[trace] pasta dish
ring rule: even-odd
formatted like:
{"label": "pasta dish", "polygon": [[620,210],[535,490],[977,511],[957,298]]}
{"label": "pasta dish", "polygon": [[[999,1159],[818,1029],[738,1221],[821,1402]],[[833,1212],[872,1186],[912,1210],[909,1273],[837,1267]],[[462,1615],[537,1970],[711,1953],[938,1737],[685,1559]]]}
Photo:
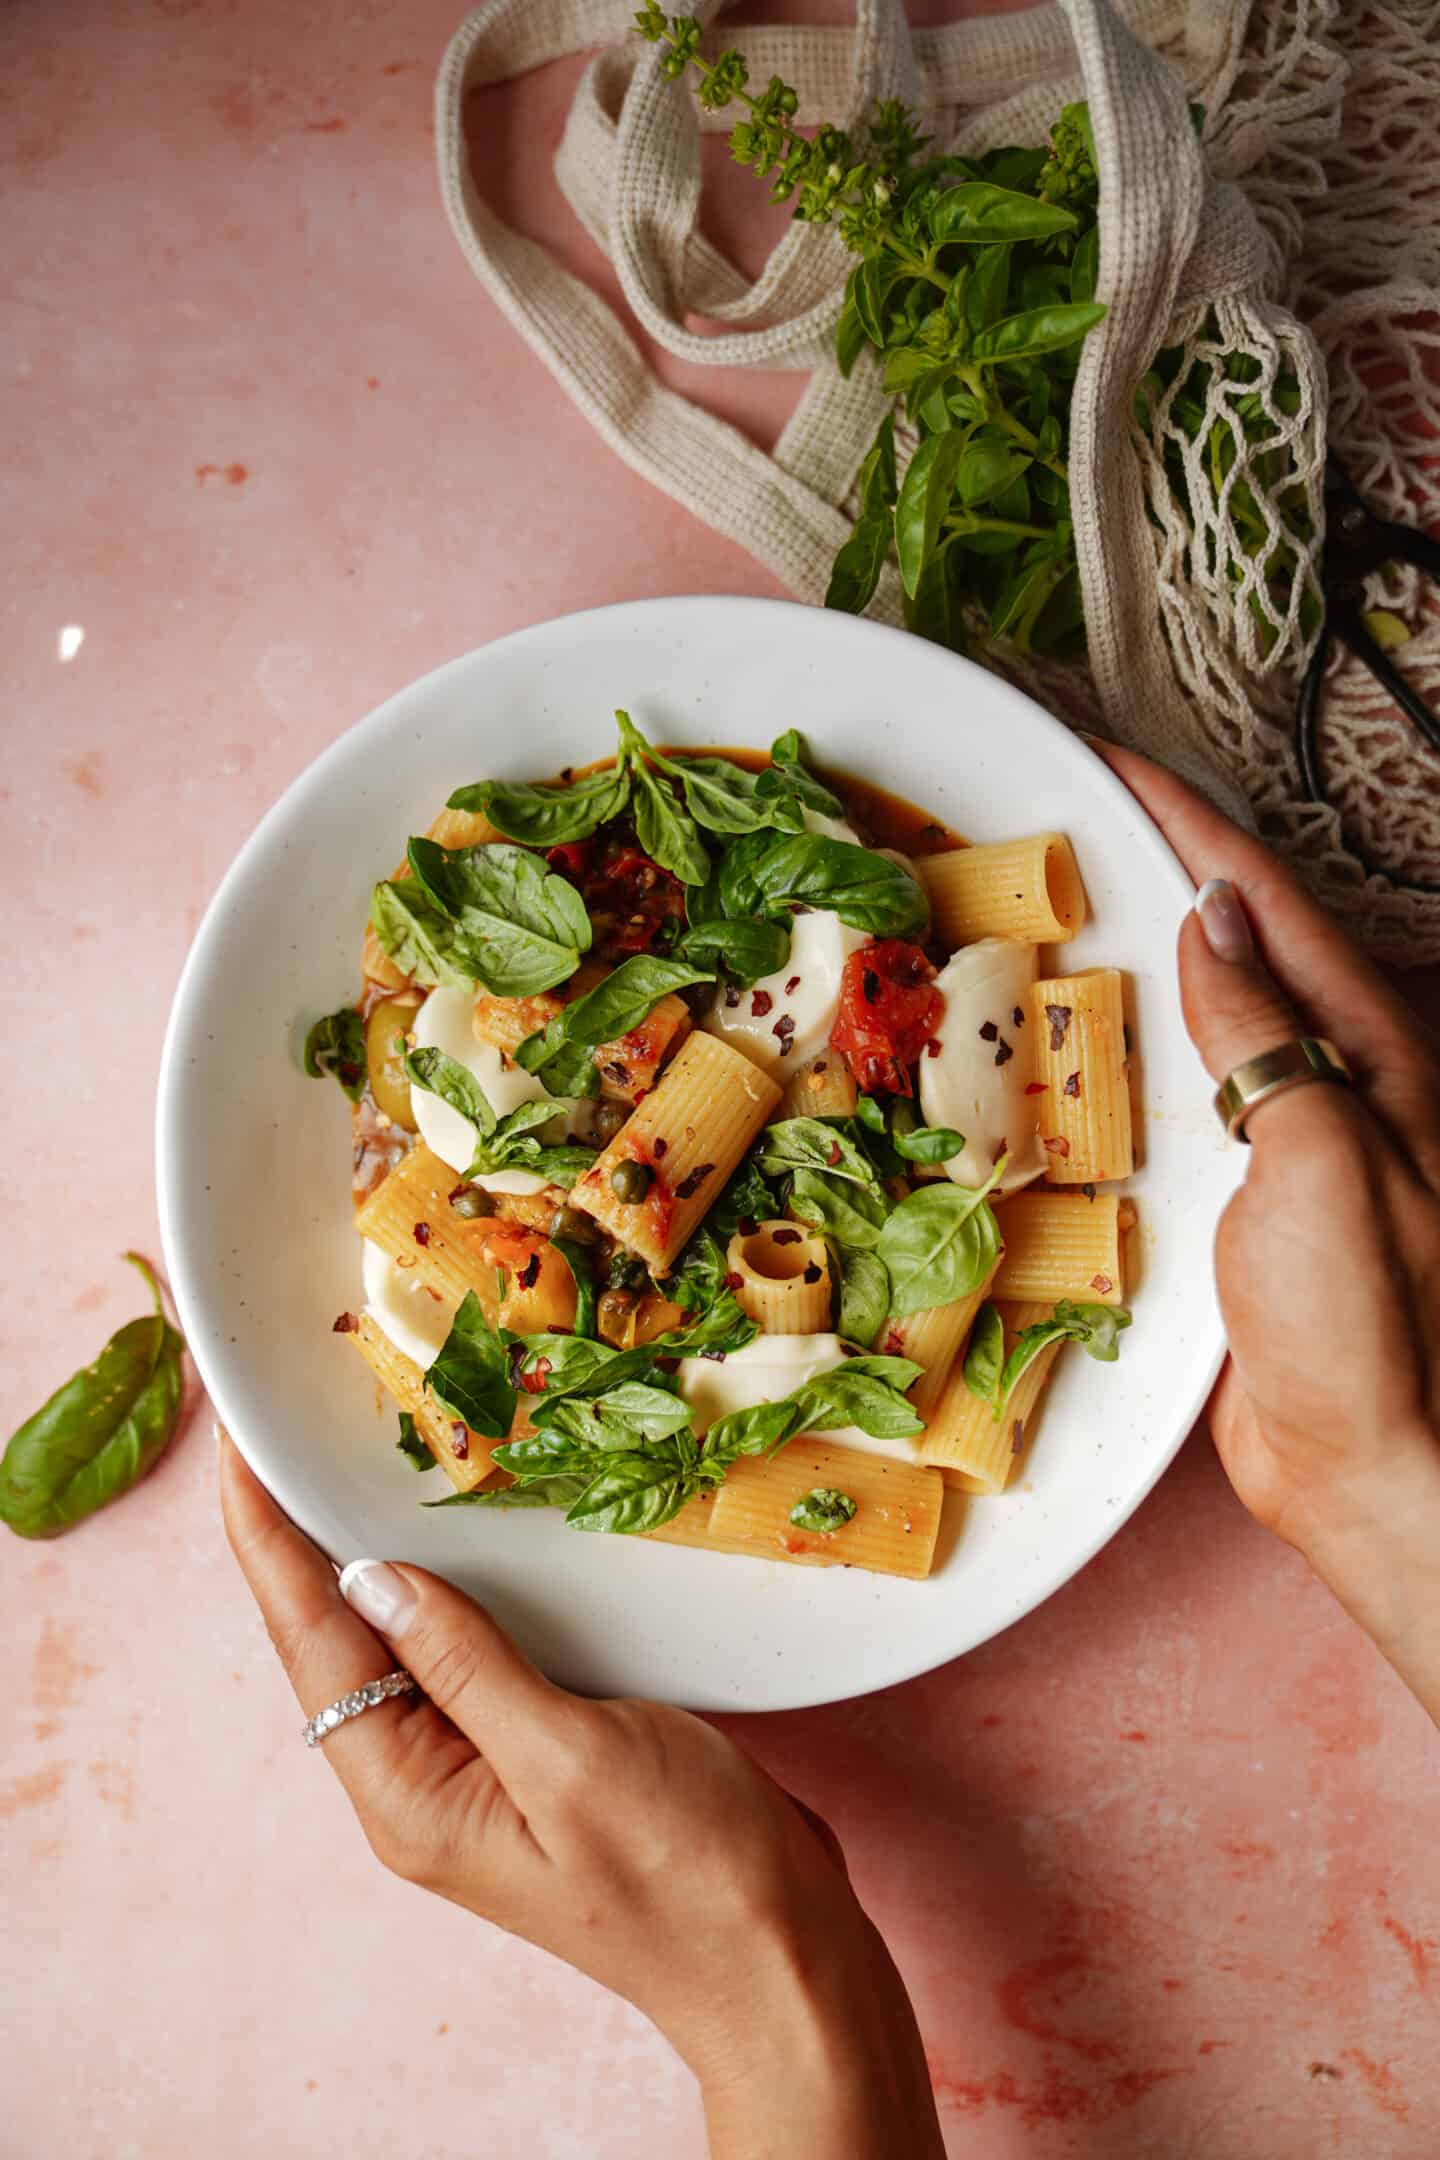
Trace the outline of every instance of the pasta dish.
{"label": "pasta dish", "polygon": [[306,1070],[338,1079],[353,1104],[353,1182],[365,1298],[334,1322],[398,1406],[404,1457],[451,1480],[446,1506],[560,1510],[570,1527],[801,1564],[846,1564],[918,1580],[932,1573],[946,1492],[997,1495],[1016,1477],[1056,1358],[1068,1342],[1103,1361],[1118,1355],[1133,1204],[1114,1189],[1134,1169],[1126,984],[1114,968],[1065,973],[1056,955],[1086,919],[1085,889],[1068,839],[1054,831],[978,846],[873,786],[816,771],[793,730],[764,754],[662,750],[621,713],[616,757],[541,785],[486,781],[462,787],[372,897],[361,999],[315,1023],[305,1045]]}

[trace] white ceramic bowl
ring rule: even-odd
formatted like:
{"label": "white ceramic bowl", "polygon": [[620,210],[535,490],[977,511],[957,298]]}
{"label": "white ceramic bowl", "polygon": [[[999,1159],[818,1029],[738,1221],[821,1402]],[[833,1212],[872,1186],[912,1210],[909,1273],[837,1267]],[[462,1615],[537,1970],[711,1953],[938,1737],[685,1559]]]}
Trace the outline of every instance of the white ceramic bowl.
{"label": "white ceramic bowl", "polygon": [[[549,1672],[583,1689],[659,1696],[704,1708],[766,1710],[855,1696],[934,1667],[1010,1625],[1060,1586],[1114,1534],[1170,1461],[1203,1404],[1222,1352],[1210,1270],[1213,1225],[1239,1171],[1208,1110],[1209,1085],[1181,1024],[1171,955],[1191,888],[1165,843],[1109,769],[1035,705],[991,675],[913,636],[812,608],[740,598],[682,598],[618,606],[537,626],[441,667],[353,727],[291,786],[236,859],[201,926],[180,982],[164,1052],[158,1107],[158,1163],[163,1236],[183,1327],[216,1409],[252,1465],[291,1514],[339,1563],[366,1553],[423,1563],[479,1594]],[[610,751],[617,704],[658,741],[764,746],[789,725],[806,731],[820,759],[910,796],[977,840],[1057,827],[1073,837],[1094,912],[1065,964],[1117,964],[1134,978],[1145,1108],[1142,1168],[1133,1182],[1142,1222],[1143,1274],[1117,1366],[1064,1357],[1018,1490],[967,1505],[933,1579],[917,1586],[853,1570],[799,1568],[569,1532],[550,1514],[421,1510],[445,1489],[440,1475],[421,1481],[394,1450],[394,1411],[377,1417],[373,1379],[330,1324],[359,1298],[359,1244],[349,1220],[347,1106],[337,1088],[305,1079],[298,1057],[307,1023],[354,992],[369,891],[457,785],[484,777],[538,778]]]}

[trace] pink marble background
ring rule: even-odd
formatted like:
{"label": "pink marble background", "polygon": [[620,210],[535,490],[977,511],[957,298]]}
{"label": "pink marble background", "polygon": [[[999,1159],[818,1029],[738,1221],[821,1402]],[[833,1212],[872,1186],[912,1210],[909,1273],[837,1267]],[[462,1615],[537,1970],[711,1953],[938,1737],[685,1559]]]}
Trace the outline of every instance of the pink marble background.
{"label": "pink marble background", "polygon": [[[121,1248],[156,1252],[149,1109],[172,984],[208,894],[265,805],[350,720],[438,661],[517,626],[573,608],[655,592],[772,590],[752,562],[675,511],[604,452],[468,277],[442,220],[433,175],[429,85],[459,0],[11,0],[0,22],[0,153],[6,177],[4,634],[9,680],[3,795],[9,938],[3,1360],[6,1430],[138,1306]],[[1324,2152],[1408,2160],[1440,2145],[1434,1733],[1296,1559],[1247,1523],[1201,1435],[1119,1539],[1041,1613],[963,1663],[873,1699],[804,1715],[728,1721],[738,1738],[835,1823],[916,1996],[953,2152],[983,2160],[1307,2160]],[[298,1715],[220,1536],[208,1419],[201,1413],[141,1492],[53,1546],[4,1545],[2,2152],[19,2160],[238,2160],[246,2154],[698,2160],[704,2143],[690,2079],[642,2019],[540,1954],[380,1874],[325,1767],[298,1744]],[[561,203],[548,163],[577,70],[565,65],[477,106],[478,159],[494,200],[589,271],[596,259]],[[797,379],[723,376],[702,385],[712,406],[771,440]],[[770,230],[743,191],[725,195],[714,229],[750,265]]]}

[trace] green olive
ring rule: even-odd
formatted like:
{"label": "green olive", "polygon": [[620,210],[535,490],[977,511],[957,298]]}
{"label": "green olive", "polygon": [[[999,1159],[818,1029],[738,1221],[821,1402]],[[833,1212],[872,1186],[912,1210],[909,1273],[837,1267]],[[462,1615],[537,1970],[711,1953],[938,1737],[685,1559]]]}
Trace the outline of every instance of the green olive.
{"label": "green olive", "polygon": [[421,999],[415,994],[404,994],[380,1001],[371,1010],[365,1026],[366,1058],[371,1092],[378,1109],[405,1131],[414,1132],[417,1126],[411,1108],[410,1084],[403,1062],[403,1040],[398,1051],[395,1043],[412,1025]]}
{"label": "green olive", "polygon": [[568,1205],[557,1208],[548,1225],[548,1234],[552,1239],[565,1238],[581,1244],[588,1244],[594,1241],[598,1227],[589,1215]]}
{"label": "green olive", "polygon": [[644,1200],[652,1184],[653,1172],[649,1166],[632,1159],[619,1162],[612,1171],[610,1181],[613,1192],[622,1203],[628,1205],[638,1204]]}

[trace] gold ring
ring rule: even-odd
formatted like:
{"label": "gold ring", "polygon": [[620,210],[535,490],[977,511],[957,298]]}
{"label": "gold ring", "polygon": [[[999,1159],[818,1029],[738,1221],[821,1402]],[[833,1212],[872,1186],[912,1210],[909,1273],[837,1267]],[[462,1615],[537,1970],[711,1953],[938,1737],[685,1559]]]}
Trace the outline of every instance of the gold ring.
{"label": "gold ring", "polygon": [[1298,1037],[1242,1063],[1231,1071],[1213,1098],[1215,1111],[1228,1136],[1249,1143],[1244,1123],[1260,1104],[1296,1086],[1315,1081],[1352,1085],[1350,1071],[1336,1046],[1325,1039]]}

